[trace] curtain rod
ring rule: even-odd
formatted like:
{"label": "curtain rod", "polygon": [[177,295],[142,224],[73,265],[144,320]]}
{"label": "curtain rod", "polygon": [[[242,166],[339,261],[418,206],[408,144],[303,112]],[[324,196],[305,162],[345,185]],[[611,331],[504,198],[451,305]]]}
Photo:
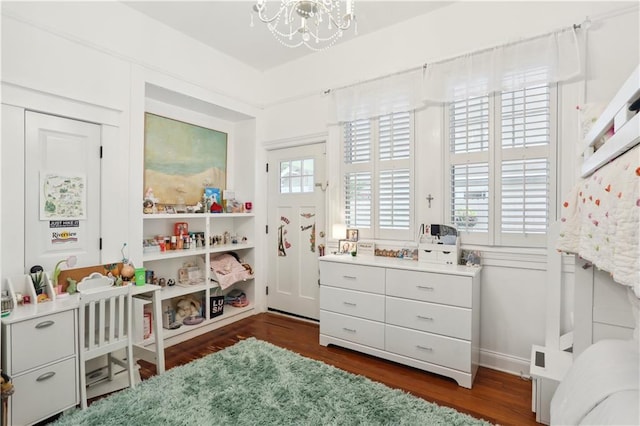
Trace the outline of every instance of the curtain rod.
{"label": "curtain rod", "polygon": [[425,70],[428,66],[445,63],[451,61],[467,56],[483,53],[492,50],[530,41],[571,30],[576,30],[580,29],[584,26],[586,30],[590,27],[591,23],[588,17],[580,24],[576,24],[538,35],[531,37],[490,47],[440,60],[429,63],[425,63],[421,66],[414,67],[362,81],[346,85],[331,89],[331,88],[324,90],[322,94],[327,95],[333,91],[340,90],[359,85],[364,84],[402,74],[413,72],[421,69]]}

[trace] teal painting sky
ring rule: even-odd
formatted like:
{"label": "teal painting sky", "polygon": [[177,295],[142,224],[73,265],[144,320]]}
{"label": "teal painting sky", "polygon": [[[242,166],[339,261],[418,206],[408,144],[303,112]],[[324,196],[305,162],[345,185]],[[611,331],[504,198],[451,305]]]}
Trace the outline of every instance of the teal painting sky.
{"label": "teal painting sky", "polygon": [[217,168],[226,172],[227,142],[227,134],[222,132],[151,114],[146,112],[145,117],[145,169],[172,175],[190,175],[200,173],[212,168]]}

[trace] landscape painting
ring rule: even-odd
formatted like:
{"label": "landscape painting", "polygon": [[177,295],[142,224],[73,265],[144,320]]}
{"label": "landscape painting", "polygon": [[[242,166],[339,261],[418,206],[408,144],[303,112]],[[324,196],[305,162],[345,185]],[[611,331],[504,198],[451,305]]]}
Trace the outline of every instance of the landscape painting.
{"label": "landscape painting", "polygon": [[227,133],[222,132],[145,112],[144,183],[144,190],[146,194],[152,193],[155,203],[162,205],[180,205],[193,206],[202,201],[204,188],[209,187],[226,188]]}

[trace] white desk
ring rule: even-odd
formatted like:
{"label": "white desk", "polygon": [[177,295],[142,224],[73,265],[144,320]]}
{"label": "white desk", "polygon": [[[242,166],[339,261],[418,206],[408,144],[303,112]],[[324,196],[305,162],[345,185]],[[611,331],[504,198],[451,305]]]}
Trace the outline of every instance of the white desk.
{"label": "white desk", "polygon": [[152,305],[153,331],[155,338],[155,351],[148,349],[141,345],[134,345],[134,355],[156,365],[157,374],[161,374],[165,372],[164,344],[161,307],[162,304],[160,294],[161,287],[156,285],[146,284],[142,286],[133,286],[131,293],[133,297],[151,300]]}
{"label": "white desk", "polygon": [[[10,424],[33,424],[74,406],[79,403],[78,324],[79,295],[71,295],[67,297],[41,303],[33,303],[15,307],[9,316],[2,318],[2,369],[13,378],[15,393],[10,397],[9,412]],[[131,297],[147,299],[152,303],[153,329],[156,341],[155,352],[134,344],[134,355],[156,365],[157,375],[165,371],[163,332],[161,313],[160,287],[155,285],[132,286]],[[48,395],[48,398],[38,398],[34,400],[33,395]]]}

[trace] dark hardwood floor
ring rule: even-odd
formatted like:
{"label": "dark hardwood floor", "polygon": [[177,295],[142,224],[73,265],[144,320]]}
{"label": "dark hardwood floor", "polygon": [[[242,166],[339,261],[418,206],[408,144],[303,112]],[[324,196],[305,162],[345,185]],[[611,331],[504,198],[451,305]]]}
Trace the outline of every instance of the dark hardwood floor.
{"label": "dark hardwood floor", "polygon": [[[481,367],[478,372],[472,389],[461,388],[451,379],[349,350],[332,346],[324,347],[319,344],[319,328],[318,324],[272,313],[264,313],[256,315],[174,346],[165,348],[166,368],[170,369],[230,346],[243,339],[253,337],[293,351],[307,357],[322,361],[347,371],[364,376],[392,387],[400,389],[431,402],[450,407],[495,424],[506,425],[536,425],[535,414],[531,412],[531,382],[516,376]],[[143,381],[155,374],[155,365],[140,361],[140,373]]]}

